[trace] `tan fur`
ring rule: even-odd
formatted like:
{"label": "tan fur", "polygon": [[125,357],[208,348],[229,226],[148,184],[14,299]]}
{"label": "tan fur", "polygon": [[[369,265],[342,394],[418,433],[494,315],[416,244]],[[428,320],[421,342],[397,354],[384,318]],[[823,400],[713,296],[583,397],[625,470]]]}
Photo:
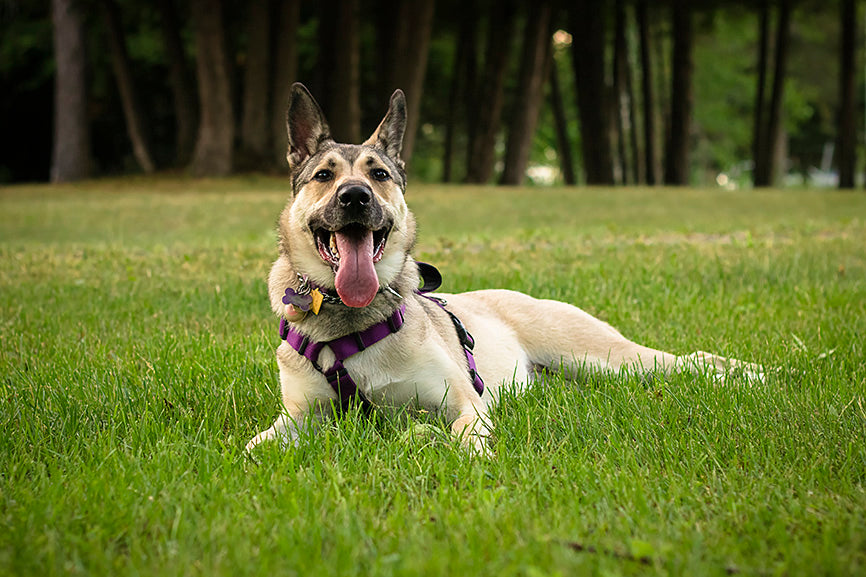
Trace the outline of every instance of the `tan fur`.
{"label": "tan fur", "polygon": [[[711,371],[723,379],[725,371],[735,365],[754,378],[762,378],[760,367],[700,352],[681,357],[635,344],[608,324],[571,305],[557,301],[541,300],[509,290],[487,290],[451,295],[437,294],[447,301],[447,309],[459,317],[475,339],[475,359],[486,386],[483,396],[478,396],[469,377],[466,358],[450,319],[439,307],[413,292],[419,281],[417,268],[410,254],[415,238],[415,222],[403,199],[405,179],[399,154],[405,122],[405,105],[401,91],[394,92],[388,114],[368,141],[356,146],[333,143],[317,105],[302,86],[295,85],[288,115],[293,194],[280,218],[280,254],[269,276],[269,297],[275,314],[286,315],[282,297],[287,287],[297,288],[299,271],[323,287],[334,288],[334,270],[319,256],[310,223],[321,219],[342,183],[363,182],[369,187],[392,227],[382,260],[374,265],[379,284],[401,294],[407,309],[403,329],[344,361],[345,367],[366,397],[379,406],[412,405],[442,414],[465,446],[486,454],[488,430],[486,415],[491,404],[498,401],[503,386],[527,387],[537,367],[667,373],[678,370]],[[312,364],[284,342],[277,349],[283,407],[273,426],[255,436],[247,445],[248,451],[264,440],[277,439],[288,446],[297,440],[298,429],[308,418],[321,419],[330,415],[335,392]],[[319,315],[308,314],[293,326],[314,341],[326,341],[364,329],[387,318],[400,304],[401,298],[381,289],[370,305],[356,310],[341,304],[325,304]],[[370,177],[374,168],[390,171],[391,179],[382,182]],[[318,360],[327,369],[335,360],[327,347]],[[333,178],[323,183],[313,177],[323,168],[332,172]]]}

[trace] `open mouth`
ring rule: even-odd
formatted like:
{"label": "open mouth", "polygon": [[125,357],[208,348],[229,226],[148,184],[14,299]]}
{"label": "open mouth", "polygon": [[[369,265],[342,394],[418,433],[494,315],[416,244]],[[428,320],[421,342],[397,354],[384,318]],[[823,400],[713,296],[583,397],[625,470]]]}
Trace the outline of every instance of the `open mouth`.
{"label": "open mouth", "polygon": [[[341,252],[346,252],[346,247],[352,247],[352,250],[360,250],[364,252],[372,252],[370,257],[373,263],[377,263],[382,259],[390,230],[390,227],[384,227],[376,231],[371,231],[359,224],[351,224],[338,231],[330,231],[321,227],[315,231],[316,244],[321,258],[336,271],[339,267],[343,256]],[[370,243],[368,236],[372,232],[372,243]]]}
{"label": "open mouth", "polygon": [[338,295],[344,304],[350,307],[365,307],[373,301],[380,287],[374,265],[382,259],[390,229],[387,226],[375,231],[359,224],[352,224],[333,232],[323,228],[316,229],[315,235],[318,251],[323,261],[330,265],[335,273],[334,283]]}

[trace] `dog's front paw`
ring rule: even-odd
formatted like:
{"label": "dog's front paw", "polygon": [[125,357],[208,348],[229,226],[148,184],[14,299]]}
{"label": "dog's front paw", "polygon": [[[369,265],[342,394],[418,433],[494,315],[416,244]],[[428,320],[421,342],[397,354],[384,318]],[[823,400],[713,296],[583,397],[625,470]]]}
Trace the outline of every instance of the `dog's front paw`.
{"label": "dog's front paw", "polygon": [[489,431],[487,427],[476,414],[460,416],[452,425],[452,432],[459,441],[463,449],[474,455],[487,458],[494,457],[493,453],[490,449],[488,443]]}
{"label": "dog's front paw", "polygon": [[259,433],[248,442],[245,448],[245,452],[250,452],[258,445],[263,442],[275,440],[279,441],[282,448],[285,449],[297,445],[297,433],[292,421],[285,415],[281,414],[277,418],[272,426],[268,429]]}
{"label": "dog's front paw", "polygon": [[265,441],[268,441],[273,439],[275,435],[272,433],[273,429],[269,429],[258,434],[254,437],[246,444],[245,448],[245,452],[251,452],[256,446]]}

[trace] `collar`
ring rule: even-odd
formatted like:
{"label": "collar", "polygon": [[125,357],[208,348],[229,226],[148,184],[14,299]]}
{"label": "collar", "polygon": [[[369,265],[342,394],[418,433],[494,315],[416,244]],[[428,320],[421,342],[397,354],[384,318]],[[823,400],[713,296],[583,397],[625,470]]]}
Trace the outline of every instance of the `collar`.
{"label": "collar", "polygon": [[[311,280],[305,275],[296,272],[299,285],[297,289],[288,287],[282,300],[284,304],[292,304],[304,311],[310,310],[310,304],[313,299],[312,297],[316,297],[322,302],[330,304],[337,304],[345,306],[335,290],[320,286]],[[403,296],[389,286],[379,288],[379,293],[388,292],[402,300]],[[316,314],[318,314],[318,305],[316,308]]]}
{"label": "collar", "polygon": [[[304,311],[310,310],[312,300],[310,296],[314,293],[321,295],[321,302],[332,304],[344,304],[334,289],[330,289],[317,284],[306,275],[296,272],[298,283],[298,288],[287,287],[283,300],[284,304],[292,304]],[[416,261],[419,274],[423,282],[422,286],[415,292],[422,293],[433,292],[442,285],[442,275],[434,266],[424,262]],[[389,286],[379,288],[379,292],[389,292],[402,300],[403,296]],[[314,310],[318,314],[318,304]]]}

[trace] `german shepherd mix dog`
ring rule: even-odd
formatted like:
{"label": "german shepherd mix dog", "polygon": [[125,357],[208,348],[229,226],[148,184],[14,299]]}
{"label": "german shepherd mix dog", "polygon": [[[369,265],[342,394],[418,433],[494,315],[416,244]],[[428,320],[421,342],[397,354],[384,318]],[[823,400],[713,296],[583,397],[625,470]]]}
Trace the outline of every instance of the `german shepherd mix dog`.
{"label": "german shepherd mix dog", "polygon": [[369,140],[359,145],[335,143],[320,108],[303,84],[294,84],[287,115],[288,149],[292,194],[279,220],[279,255],[269,275],[269,294],[273,311],[280,317],[282,342],[277,350],[283,407],[273,426],[255,436],[247,445],[248,451],[264,440],[277,439],[285,445],[294,444],[306,418],[321,419],[352,402],[390,406],[412,405],[443,415],[464,447],[487,454],[487,408],[498,400],[503,384],[526,386],[539,368],[648,371],[709,370],[720,376],[733,365],[760,379],[760,367],[700,352],[680,357],[632,343],[608,324],[571,305],[506,290],[483,290],[469,293],[426,295],[441,280],[433,267],[415,261],[411,256],[416,234],[415,221],[404,200],[407,179],[400,155],[406,122],[405,96],[399,89],[392,95],[387,113]]}

